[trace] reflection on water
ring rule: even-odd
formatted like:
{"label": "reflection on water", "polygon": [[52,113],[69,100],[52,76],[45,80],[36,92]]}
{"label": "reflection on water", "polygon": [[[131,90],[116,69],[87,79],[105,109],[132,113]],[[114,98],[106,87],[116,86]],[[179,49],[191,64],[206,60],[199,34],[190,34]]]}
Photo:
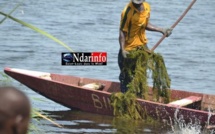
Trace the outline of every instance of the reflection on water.
{"label": "reflection on water", "polygon": [[[160,123],[156,122],[137,121],[126,119],[116,118],[108,116],[105,116],[87,113],[79,111],[71,110],[73,111],[53,111],[55,112],[46,111],[50,116],[57,120],[56,121],[56,122],[64,126],[63,130],[59,128],[51,131],[53,133],[60,133],[58,132],[67,133],[111,133],[126,134],[124,133],[132,134],[136,134],[147,133],[151,134],[159,132],[163,133],[167,131],[169,128]],[[43,123],[47,125],[53,126],[52,124],[48,124],[50,123],[48,122]]]}
{"label": "reflection on water", "polygon": [[[54,0],[40,0],[35,1],[26,0],[24,4],[12,15],[18,18],[34,25],[50,33],[63,41],[76,51],[83,51],[87,52],[96,51],[106,51],[108,54],[108,65],[101,67],[62,67],[60,59],[61,52],[67,52],[65,48],[21,25],[8,19],[4,23],[0,25],[0,70],[7,66],[26,69],[87,77],[118,81],[119,70],[117,64],[117,55],[119,47],[118,38],[118,31],[121,11],[129,0],[109,0],[105,1],[95,0],[74,0],[70,1]],[[214,9],[215,5],[215,1],[209,0],[198,1],[177,27],[173,30],[173,34],[169,38],[165,39],[155,51],[161,53],[165,60],[167,68],[171,78],[172,88],[206,93],[215,94],[214,86],[215,76],[215,51],[214,42],[215,37],[213,33],[215,32],[215,14]],[[55,112],[49,112],[52,117],[58,122],[66,126],[64,129],[59,129],[43,120],[40,122],[46,125],[38,126],[42,128],[48,133],[90,133],[88,132],[97,133],[121,133],[125,132],[134,133],[164,133],[172,132],[171,127],[162,127],[142,122],[136,122],[115,119],[111,117],[102,116],[74,111],[63,111],[68,109],[51,101],[46,99],[15,81],[10,84],[18,87],[27,93],[30,97],[44,99],[42,103],[32,99],[32,105],[43,110]],[[185,0],[175,1],[164,0],[160,1],[154,0],[150,0],[151,8],[151,22],[156,25],[167,27],[173,24],[174,22],[188,6],[190,1]],[[17,1],[11,0],[0,0],[0,10],[9,13],[15,6]],[[147,32],[147,36],[149,40],[148,46],[151,47],[160,39],[161,35],[157,33]],[[0,15],[0,20],[4,17]]]}
{"label": "reflection on water", "polygon": [[42,121],[41,125],[45,125],[45,129],[48,126],[53,128],[47,131],[44,129],[45,133],[77,133],[75,134],[84,133],[92,133],[96,134],[105,133],[128,134],[207,134],[211,133],[211,134],[215,131],[213,130],[209,130],[202,128],[203,127],[198,124],[198,122],[191,122],[187,124],[184,122],[183,118],[176,118],[171,122],[163,122],[163,123],[151,120],[137,121],[128,119],[116,118],[113,117],[94,114],[87,113],[79,111],[73,110],[68,110],[64,111],[45,111],[51,118],[55,119],[57,123],[63,125],[63,128],[57,128],[52,124],[46,121]]}

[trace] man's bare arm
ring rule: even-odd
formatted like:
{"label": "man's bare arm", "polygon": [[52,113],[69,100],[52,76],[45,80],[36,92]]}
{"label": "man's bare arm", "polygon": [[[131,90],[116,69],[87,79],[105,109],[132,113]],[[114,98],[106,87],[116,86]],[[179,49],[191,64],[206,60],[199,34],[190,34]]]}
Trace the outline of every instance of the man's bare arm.
{"label": "man's bare arm", "polygon": [[120,30],[119,33],[119,40],[120,48],[122,52],[122,56],[125,58],[128,56],[126,55],[130,53],[126,51],[125,48],[125,44],[126,32],[124,32]]}
{"label": "man's bare arm", "polygon": [[171,35],[173,29],[171,28],[161,28],[154,25],[149,22],[146,27],[146,30],[151,31],[159,32],[163,34],[164,36],[165,34],[167,38],[168,37]]}
{"label": "man's bare arm", "polygon": [[126,33],[121,30],[119,32],[119,39],[120,49],[124,50],[122,49],[124,49],[125,41]]}
{"label": "man's bare arm", "polygon": [[163,31],[163,29],[158,27],[154,25],[149,22],[147,26],[146,25],[146,30],[151,31],[160,32],[160,33],[164,34]]}

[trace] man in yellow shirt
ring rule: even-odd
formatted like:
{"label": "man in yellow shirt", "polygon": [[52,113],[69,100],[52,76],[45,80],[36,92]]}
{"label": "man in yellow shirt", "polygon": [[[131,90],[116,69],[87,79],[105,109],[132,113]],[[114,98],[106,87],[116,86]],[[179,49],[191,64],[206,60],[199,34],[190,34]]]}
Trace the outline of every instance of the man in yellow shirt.
{"label": "man in yellow shirt", "polygon": [[123,72],[124,65],[124,61],[127,56],[128,53],[129,55],[129,51],[133,51],[138,49],[139,47],[143,47],[147,48],[147,44],[148,40],[147,39],[145,30],[153,31],[161,33],[167,37],[171,35],[172,29],[170,28],[160,28],[151,24],[149,21],[150,17],[150,5],[144,0],[131,0],[131,2],[126,6],[122,12],[121,17],[120,27],[119,38],[120,50],[118,56],[118,61],[119,67],[121,72],[120,73],[119,79],[121,84],[121,92],[124,92],[123,93],[127,91],[127,86],[131,81],[131,80],[125,72]]}

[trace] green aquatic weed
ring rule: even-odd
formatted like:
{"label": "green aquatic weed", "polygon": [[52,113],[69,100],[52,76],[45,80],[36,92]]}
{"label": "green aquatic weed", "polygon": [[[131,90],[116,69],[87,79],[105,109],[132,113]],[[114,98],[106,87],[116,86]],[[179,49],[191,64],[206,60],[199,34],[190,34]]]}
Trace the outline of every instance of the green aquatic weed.
{"label": "green aquatic weed", "polygon": [[147,70],[151,71],[152,73],[153,86],[152,90],[153,94],[153,100],[157,102],[160,102],[159,98],[163,98],[164,99],[164,103],[168,103],[170,100],[170,90],[168,90],[170,87],[171,81],[167,72],[163,57],[159,54],[153,52],[149,53],[144,47],[140,49],[133,51],[131,51],[126,60],[125,58],[125,67],[123,71],[128,74],[129,79],[131,79],[131,82],[127,85],[128,89],[128,90],[125,94],[121,93],[113,93],[111,96],[112,105],[114,108],[114,115],[128,118],[139,119],[143,119],[144,115],[145,115],[143,111],[144,111],[137,102],[135,98],[141,98],[146,100],[150,100],[149,96],[148,75]]}

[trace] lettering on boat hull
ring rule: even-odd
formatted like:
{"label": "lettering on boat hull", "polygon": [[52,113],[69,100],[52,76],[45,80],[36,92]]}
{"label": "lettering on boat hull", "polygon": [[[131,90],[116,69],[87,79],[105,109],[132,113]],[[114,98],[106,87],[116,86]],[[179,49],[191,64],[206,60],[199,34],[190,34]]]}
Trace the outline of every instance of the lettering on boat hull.
{"label": "lettering on boat hull", "polygon": [[105,109],[103,108],[108,109],[112,110],[110,109],[112,109],[111,102],[109,98],[102,96],[104,97],[101,97],[95,94],[92,94],[91,97],[93,101],[94,107],[98,109]]}

